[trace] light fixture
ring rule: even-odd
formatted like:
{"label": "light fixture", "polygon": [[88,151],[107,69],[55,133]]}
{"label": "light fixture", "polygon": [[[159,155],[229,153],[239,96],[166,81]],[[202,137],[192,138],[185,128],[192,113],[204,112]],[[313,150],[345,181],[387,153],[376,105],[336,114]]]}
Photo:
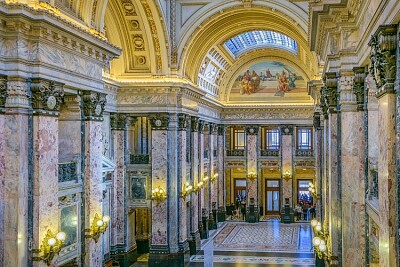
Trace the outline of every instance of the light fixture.
{"label": "light fixture", "polygon": [[188,196],[193,190],[193,186],[188,183],[186,183],[182,190],[181,194],[181,198],[183,199],[187,197],[185,196]]}
{"label": "light fixture", "polygon": [[315,186],[313,183],[309,182],[309,187],[308,189],[311,194],[313,198],[319,199],[320,195],[319,197],[319,194],[317,194]]}
{"label": "light fixture", "polygon": [[193,192],[194,191],[197,195],[198,191],[200,191],[204,186],[204,185],[203,181],[199,181],[201,182],[198,182],[198,184],[194,186]]}
{"label": "light fixture", "polygon": [[214,173],[214,174],[211,178],[211,182],[215,182],[213,181],[217,180],[218,176],[218,173]]}
{"label": "light fixture", "polygon": [[34,262],[35,261],[43,261],[48,265],[50,265],[55,255],[56,255],[60,252],[64,242],[66,238],[66,236],[65,232],[58,232],[55,236],[49,228],[42,242],[40,249],[34,249],[32,252],[37,253],[42,255],[37,257],[33,257]]}
{"label": "light fixture", "polygon": [[316,254],[319,259],[327,260],[329,261],[336,258],[336,257],[332,255],[331,251],[327,244],[326,240],[328,240],[328,235],[322,231],[322,226],[321,224],[318,220],[314,219],[311,222],[314,234],[315,235],[312,241],[313,244],[315,249]]}
{"label": "light fixture", "polygon": [[249,171],[247,175],[248,179],[250,179],[252,181],[256,179],[257,177],[257,175],[254,171],[250,171],[250,173]]}
{"label": "light fixture", "polygon": [[106,215],[101,218],[100,218],[98,214],[96,213],[93,219],[90,229],[85,229],[86,235],[85,233],[85,237],[89,238],[93,238],[95,240],[96,244],[101,234],[103,234],[106,230],[108,226],[110,219],[111,218],[107,215]]}
{"label": "light fixture", "polygon": [[288,170],[287,170],[283,173],[282,177],[283,175],[283,179],[285,179],[287,181],[291,179],[292,177],[291,172]]}
{"label": "light fixture", "polygon": [[159,186],[158,187],[152,190],[152,200],[154,200],[158,203],[160,203],[166,199],[167,197],[167,195],[166,190]]}

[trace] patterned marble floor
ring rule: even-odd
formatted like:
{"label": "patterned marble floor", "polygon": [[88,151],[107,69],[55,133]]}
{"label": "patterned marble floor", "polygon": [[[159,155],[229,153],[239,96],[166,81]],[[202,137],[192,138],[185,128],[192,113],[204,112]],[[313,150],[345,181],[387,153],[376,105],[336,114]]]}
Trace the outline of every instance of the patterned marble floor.
{"label": "patterned marble floor", "polygon": [[271,266],[314,266],[314,261],[311,240],[311,230],[309,223],[303,224],[298,223],[294,224],[282,224],[278,221],[270,221],[253,224],[241,222],[226,222],[214,235],[202,243],[202,249],[200,253],[191,257],[191,261],[188,267],[196,267],[200,266],[211,267],[247,266],[245,267]]}

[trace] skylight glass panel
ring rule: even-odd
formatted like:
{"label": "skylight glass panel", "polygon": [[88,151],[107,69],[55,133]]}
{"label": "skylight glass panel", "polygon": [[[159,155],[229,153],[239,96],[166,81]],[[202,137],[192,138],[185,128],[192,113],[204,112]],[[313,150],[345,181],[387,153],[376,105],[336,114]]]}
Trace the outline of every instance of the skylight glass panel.
{"label": "skylight glass panel", "polygon": [[256,48],[268,46],[277,47],[288,50],[296,54],[297,54],[297,42],[291,38],[283,34],[277,32],[271,31],[250,31],[238,35],[226,41],[224,45],[235,57],[240,54],[243,50],[247,50],[251,48]]}

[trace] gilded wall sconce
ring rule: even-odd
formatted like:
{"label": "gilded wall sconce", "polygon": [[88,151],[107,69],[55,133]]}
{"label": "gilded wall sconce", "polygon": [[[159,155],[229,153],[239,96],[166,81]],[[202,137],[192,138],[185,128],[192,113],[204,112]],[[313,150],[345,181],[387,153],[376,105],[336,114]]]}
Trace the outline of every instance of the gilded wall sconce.
{"label": "gilded wall sconce", "polygon": [[252,181],[256,179],[257,178],[257,174],[253,171],[250,171],[247,175],[248,178]]}
{"label": "gilded wall sconce", "polygon": [[85,233],[85,237],[89,238],[93,238],[95,240],[96,244],[101,234],[103,234],[106,230],[108,226],[109,220],[110,222],[110,217],[106,215],[102,217],[101,219],[97,213],[95,215],[90,229],[85,229],[86,235]]}
{"label": "gilded wall sconce", "polygon": [[318,199],[319,199],[319,194],[317,194],[316,189],[314,184],[310,182],[309,185],[309,189],[308,187],[310,194],[311,192],[312,197]]}
{"label": "gilded wall sconce", "polygon": [[199,183],[193,187],[195,188],[192,190],[196,193],[198,193],[198,191],[200,191],[204,186],[204,185],[203,181],[199,181],[201,182],[197,182]]}
{"label": "gilded wall sconce", "polygon": [[187,197],[185,196],[188,196],[193,190],[193,186],[188,183],[186,183],[181,193],[181,198],[183,198],[183,199]]}
{"label": "gilded wall sconce", "polygon": [[167,192],[162,187],[158,186],[158,187],[152,190],[152,200],[154,200],[158,203],[160,203],[166,199],[167,197]]}
{"label": "gilded wall sconce", "polygon": [[328,235],[323,232],[321,224],[318,220],[314,219],[312,220],[311,221],[311,225],[313,229],[314,233],[314,237],[312,241],[313,244],[318,258],[330,261],[335,258],[330,251],[330,250],[327,244],[328,236]]}
{"label": "gilded wall sconce", "polygon": [[211,178],[211,182],[212,182],[216,181],[218,177],[218,173],[214,173],[214,174]]}
{"label": "gilded wall sconce", "polygon": [[292,176],[290,171],[288,170],[287,170],[283,173],[282,177],[283,175],[283,179],[285,179],[287,181],[293,178],[292,177]]}
{"label": "gilded wall sconce", "polygon": [[43,261],[48,265],[50,265],[54,257],[60,252],[66,237],[66,236],[65,232],[58,232],[57,234],[53,234],[51,230],[49,229],[46,234],[39,249],[34,249],[33,252],[35,253],[39,253],[42,255],[37,257],[33,257],[34,262],[35,261]]}

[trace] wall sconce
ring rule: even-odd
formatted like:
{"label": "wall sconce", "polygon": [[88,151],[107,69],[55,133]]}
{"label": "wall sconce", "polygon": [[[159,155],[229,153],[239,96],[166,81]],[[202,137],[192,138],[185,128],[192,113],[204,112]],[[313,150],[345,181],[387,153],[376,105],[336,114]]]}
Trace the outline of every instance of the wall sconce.
{"label": "wall sconce", "polygon": [[159,203],[163,201],[167,198],[167,194],[165,190],[162,187],[158,186],[158,187],[152,190],[152,200],[154,200],[158,202]]}
{"label": "wall sconce", "polygon": [[34,262],[35,261],[42,261],[42,260],[49,266],[55,255],[56,255],[60,252],[66,237],[66,236],[65,232],[58,232],[55,236],[50,229],[49,229],[46,234],[46,235],[43,240],[40,249],[34,249],[33,252],[36,253],[40,253],[43,255],[38,257],[33,257]]}
{"label": "wall sconce", "polygon": [[109,220],[110,222],[110,217],[107,215],[103,216],[103,218],[100,218],[98,214],[96,213],[93,219],[92,225],[91,225],[90,229],[85,229],[85,233],[86,231],[85,237],[89,238],[93,238],[97,244],[97,242],[101,234],[103,234],[106,230],[108,226]]}
{"label": "wall sconce", "polygon": [[310,194],[311,192],[312,197],[318,199],[319,199],[319,194],[317,194],[316,189],[313,183],[310,182],[309,185],[309,189],[308,187]]}
{"label": "wall sconce", "polygon": [[322,228],[321,224],[318,220],[314,219],[312,220],[311,221],[311,225],[313,229],[315,235],[312,241],[313,245],[314,245],[317,256],[320,259],[328,260],[329,261],[335,258],[336,257],[332,256],[327,244],[328,235],[322,232]]}
{"label": "wall sconce", "polygon": [[247,175],[248,179],[250,179],[252,181],[256,179],[257,178],[257,174],[253,171],[250,171]]}
{"label": "wall sconce", "polygon": [[188,196],[193,190],[192,184],[191,186],[189,183],[185,183],[187,184],[183,187],[183,189],[181,193],[181,198],[183,199],[187,197],[185,196]]}
{"label": "wall sconce", "polygon": [[287,170],[283,173],[282,177],[283,175],[283,179],[285,179],[287,181],[291,179],[292,177],[291,172],[288,170]]}
{"label": "wall sconce", "polygon": [[211,183],[212,182],[216,181],[218,177],[218,173],[214,173],[214,174],[211,179]]}
{"label": "wall sconce", "polygon": [[200,191],[204,186],[204,185],[203,181],[201,181],[196,185],[195,185],[193,190],[195,193],[199,193],[197,192]]}

